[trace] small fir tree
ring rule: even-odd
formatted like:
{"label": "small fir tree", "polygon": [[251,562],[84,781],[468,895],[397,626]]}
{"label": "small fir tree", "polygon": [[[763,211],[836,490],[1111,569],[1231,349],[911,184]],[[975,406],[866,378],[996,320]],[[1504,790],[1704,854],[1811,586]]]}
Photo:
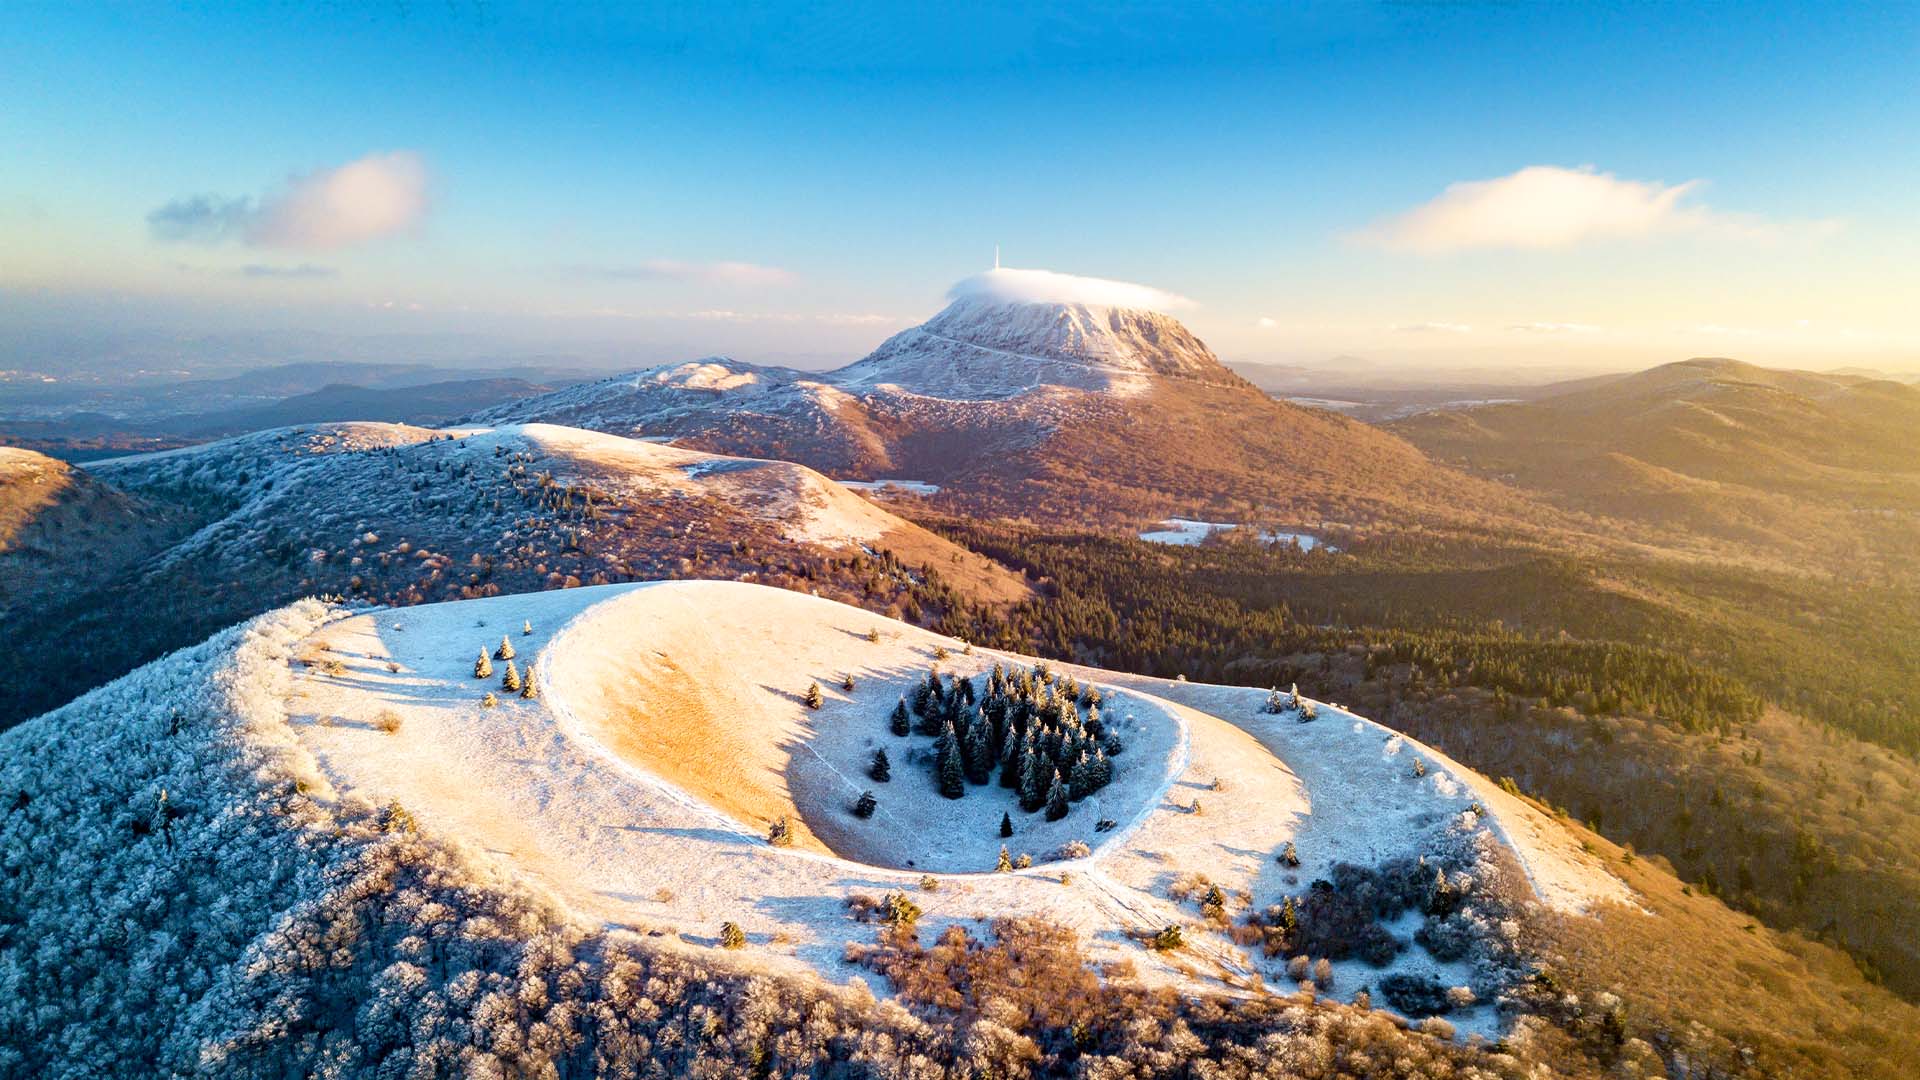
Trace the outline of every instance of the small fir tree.
{"label": "small fir tree", "polygon": [[871,818],[877,809],[877,800],[872,790],[863,792],[855,804],[853,811],[856,817],[863,819]]}
{"label": "small fir tree", "polygon": [[482,697],[481,704],[483,708],[493,708],[499,703],[495,693],[489,692]]}
{"label": "small fir tree", "polygon": [[936,746],[936,763],[939,791],[942,796],[951,799],[959,799],[965,795],[965,779],[958,741],[949,723],[944,729]]}
{"label": "small fir tree", "polygon": [[905,695],[903,695],[890,716],[890,730],[893,735],[903,737],[908,735],[911,730]]}
{"label": "small fir tree", "polygon": [[1007,847],[1003,845],[1000,850],[998,860],[994,871],[1004,873],[1013,871],[1013,864]]}
{"label": "small fir tree", "polygon": [[792,826],[788,818],[783,815],[775,820],[770,827],[768,841],[770,845],[778,847],[792,846],[793,840]]}
{"label": "small fir tree", "polygon": [[804,701],[807,708],[811,710],[818,710],[824,703],[823,694],[816,682],[809,684],[804,696]]}
{"label": "small fir tree", "polygon": [[727,921],[722,924],[719,941],[722,948],[729,949],[740,949],[746,945],[747,939],[744,931],[738,924],[731,921]]}
{"label": "small fir tree", "polygon": [[523,622],[523,628],[522,630],[523,636],[530,635],[534,631],[529,620]]}
{"label": "small fir tree", "polygon": [[1002,838],[1009,838],[1013,836],[1013,826],[1011,821],[1010,814],[1003,812],[1003,815],[999,830],[999,833]]}
{"label": "small fir tree", "polygon": [[522,684],[520,676],[513,662],[509,659],[506,663],[502,678],[502,689],[511,692],[517,692],[521,690]]}
{"label": "small fir tree", "polygon": [[494,651],[494,659],[507,660],[513,659],[516,654],[507,635],[503,634],[499,648]]}
{"label": "small fir tree", "polygon": [[841,686],[843,692],[850,694],[855,690],[855,681],[853,676],[850,671],[845,673]]}
{"label": "small fir tree", "polygon": [[473,672],[475,679],[483,679],[490,678],[493,673],[493,668],[484,649],[479,653],[474,666]]}
{"label": "small fir tree", "polygon": [[1030,747],[1023,754],[1019,795],[1019,804],[1023,810],[1030,813],[1041,808],[1047,801],[1048,791],[1046,786],[1047,768],[1043,755]]}
{"label": "small fir tree", "polygon": [[520,693],[520,698],[528,700],[538,699],[539,693],[537,685],[534,665],[530,662],[525,672]]}
{"label": "small fir tree", "polygon": [[971,725],[963,747],[964,769],[967,781],[975,785],[985,785],[993,779],[992,772],[993,761],[988,744],[988,736],[985,724],[977,722]]}
{"label": "small fir tree", "polygon": [[890,782],[890,763],[884,748],[875,750],[869,770],[870,778],[877,782]]}
{"label": "small fir tree", "polygon": [[1054,821],[1064,818],[1069,811],[1067,790],[1056,768],[1053,774],[1046,801],[1045,820]]}

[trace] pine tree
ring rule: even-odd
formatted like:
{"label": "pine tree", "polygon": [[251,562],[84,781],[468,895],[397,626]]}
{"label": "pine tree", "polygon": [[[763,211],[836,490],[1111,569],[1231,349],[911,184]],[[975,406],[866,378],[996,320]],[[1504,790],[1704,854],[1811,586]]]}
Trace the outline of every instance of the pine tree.
{"label": "pine tree", "polygon": [[1009,814],[1003,812],[1003,817],[1000,826],[1000,836],[1003,838],[1010,838],[1013,834],[1013,826]]}
{"label": "pine tree", "polygon": [[884,748],[875,750],[869,770],[870,778],[877,782],[890,782],[890,763]]}
{"label": "pine tree", "polygon": [[530,662],[526,669],[520,693],[521,699],[534,700],[538,698],[539,692],[536,684],[535,669],[534,663]]}
{"label": "pine tree", "polygon": [[486,679],[492,676],[493,670],[485,650],[482,648],[474,665],[473,674],[476,679]]}
{"label": "pine tree", "polygon": [[1019,805],[1025,811],[1030,813],[1044,806],[1047,798],[1045,760],[1041,754],[1030,748],[1022,753],[1019,793]]}
{"label": "pine tree", "polygon": [[481,703],[482,707],[487,708],[492,708],[498,705],[498,699],[494,693],[488,692],[483,697]]}
{"label": "pine tree", "polygon": [[494,659],[507,660],[513,659],[516,654],[507,636],[503,634],[499,648],[494,653]]}
{"label": "pine tree", "polygon": [[957,738],[950,724],[945,727],[939,738],[936,748],[938,785],[941,794],[948,799],[959,799],[965,795],[965,777]]}
{"label": "pine tree", "polygon": [[999,785],[1004,788],[1016,790],[1021,786],[1023,757],[1022,742],[1015,739],[1009,733],[1000,761]]}
{"label": "pine tree", "polygon": [[997,863],[995,868],[995,872],[1004,873],[1012,871],[1013,867],[1012,861],[1007,847],[1003,845],[1000,851]]}
{"label": "pine tree", "polygon": [[531,626],[530,620],[523,621],[523,635],[531,635],[533,629]]}
{"label": "pine tree", "polygon": [[877,808],[877,800],[872,790],[863,792],[856,803],[853,811],[856,817],[863,819],[867,819],[872,817]]}
{"label": "pine tree", "polygon": [[1076,802],[1090,794],[1093,788],[1090,759],[1084,754],[1075,758],[1067,774],[1068,798]]}
{"label": "pine tree", "polygon": [[780,847],[791,846],[793,839],[792,827],[788,817],[783,815],[775,820],[770,827],[768,841],[770,845]]}
{"label": "pine tree", "polygon": [[818,710],[824,703],[823,695],[817,683],[810,683],[805,693],[804,700],[806,707],[811,710]]}
{"label": "pine tree", "polygon": [[508,659],[502,678],[502,686],[505,691],[516,692],[520,690],[522,686],[519,674],[513,662]]}
{"label": "pine tree", "polygon": [[844,676],[841,687],[844,692],[850,694],[855,690],[855,681],[853,676],[849,670]]}
{"label": "pine tree", "polygon": [[1276,687],[1270,689],[1264,711],[1270,714],[1279,714],[1287,711],[1286,701]]}
{"label": "pine tree", "polygon": [[719,941],[722,948],[730,949],[738,949],[744,947],[748,941],[742,928],[732,921],[725,921],[722,926]]}
{"label": "pine tree", "polygon": [[1067,790],[1057,769],[1053,773],[1047,796],[1045,817],[1049,822],[1063,819],[1069,811]]}
{"label": "pine tree", "polygon": [[993,779],[993,760],[989,749],[986,725],[982,723],[973,723],[963,745],[964,769],[968,782],[977,785],[985,785]]}

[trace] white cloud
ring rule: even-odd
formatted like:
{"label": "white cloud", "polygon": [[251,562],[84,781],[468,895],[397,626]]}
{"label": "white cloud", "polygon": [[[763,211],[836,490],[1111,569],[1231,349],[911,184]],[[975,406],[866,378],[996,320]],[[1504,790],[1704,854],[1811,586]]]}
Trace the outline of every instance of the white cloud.
{"label": "white cloud", "polygon": [[1548,335],[1561,334],[1588,334],[1597,333],[1602,329],[1595,325],[1561,322],[1538,321],[1512,324],[1506,327],[1513,332]]}
{"label": "white cloud", "polygon": [[1259,317],[1255,323],[1256,327],[1262,329],[1275,329],[1279,325],[1277,321],[1269,317]]}
{"label": "white cloud", "polygon": [[1085,277],[1042,270],[996,268],[962,280],[949,289],[949,299],[976,298],[1005,303],[1058,303],[1168,311],[1193,307],[1195,302],[1185,297],[1149,286],[1105,279]]}
{"label": "white cloud", "polygon": [[[1623,179],[1587,166],[1575,169],[1534,164],[1504,177],[1453,183],[1433,200],[1372,225],[1353,238],[1376,247],[1430,255],[1477,249],[1561,249],[1591,241],[1634,238],[1706,230],[1749,238],[1767,238],[1790,228],[1686,203],[1705,183],[1697,179],[1678,184]],[[1831,232],[1838,223],[1816,222],[1791,226],[1793,231]]]}
{"label": "white cloud", "polygon": [[349,163],[290,178],[285,187],[257,199],[203,195],[173,200],[148,214],[147,219],[154,238],[171,242],[219,243],[237,239],[250,246],[299,250],[329,250],[353,246],[411,231],[421,223],[429,209],[428,172],[423,157],[408,150],[369,155]]}
{"label": "white cloud", "polygon": [[736,261],[692,262],[667,259],[650,259],[630,266],[583,268],[582,273],[614,280],[662,280],[734,285],[772,286],[791,284],[797,276],[786,269]]}
{"label": "white cloud", "polygon": [[1392,327],[1393,331],[1407,333],[1438,333],[1459,334],[1472,333],[1473,327],[1469,324],[1464,324],[1445,322],[1419,322],[1415,323],[1399,324]]}

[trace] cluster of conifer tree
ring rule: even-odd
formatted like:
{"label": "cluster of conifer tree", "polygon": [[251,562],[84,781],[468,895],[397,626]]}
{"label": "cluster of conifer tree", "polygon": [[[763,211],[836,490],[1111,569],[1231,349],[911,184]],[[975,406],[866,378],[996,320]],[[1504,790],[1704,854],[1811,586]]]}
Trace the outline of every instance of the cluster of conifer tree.
{"label": "cluster of conifer tree", "polygon": [[946,798],[963,798],[969,785],[982,786],[992,783],[1017,791],[1021,808],[1029,813],[1044,810],[1049,821],[1066,816],[1070,805],[1112,782],[1112,758],[1123,750],[1121,741],[1101,716],[1102,697],[1097,689],[1060,676],[1042,664],[1028,670],[1007,670],[997,663],[986,679],[984,691],[976,691],[974,679],[941,674],[936,668],[894,707],[889,728],[898,737],[914,731],[936,738],[934,768],[937,787]]}

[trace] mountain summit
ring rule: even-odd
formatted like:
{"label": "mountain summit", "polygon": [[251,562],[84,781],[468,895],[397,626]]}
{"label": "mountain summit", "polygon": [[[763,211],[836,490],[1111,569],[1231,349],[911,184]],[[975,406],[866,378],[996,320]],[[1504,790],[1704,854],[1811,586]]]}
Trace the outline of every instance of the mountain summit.
{"label": "mountain summit", "polygon": [[759,366],[720,357],[651,368],[502,405],[470,418],[476,424],[551,422],[658,440],[707,451],[795,461],[838,476],[863,480],[911,478],[949,510],[1027,515],[1057,510],[1065,500],[1091,516],[1134,517],[1225,506],[1301,521],[1359,522],[1392,505],[1438,519],[1511,502],[1491,486],[1435,466],[1404,441],[1345,418],[1276,401],[1233,372],[1169,311],[1191,302],[1151,287],[1040,271],[997,268],[956,284],[948,306],[922,325],[897,333],[857,363],[825,373]]}
{"label": "mountain summit", "polygon": [[1172,316],[1154,310],[1070,301],[1013,299],[990,294],[964,293],[928,322],[892,336],[866,359],[841,371],[835,381],[844,387],[893,384],[912,391],[994,398],[1012,396],[1043,384],[1126,393],[1145,392],[1150,376],[1175,376],[1224,383],[1239,381],[1196,336]]}

